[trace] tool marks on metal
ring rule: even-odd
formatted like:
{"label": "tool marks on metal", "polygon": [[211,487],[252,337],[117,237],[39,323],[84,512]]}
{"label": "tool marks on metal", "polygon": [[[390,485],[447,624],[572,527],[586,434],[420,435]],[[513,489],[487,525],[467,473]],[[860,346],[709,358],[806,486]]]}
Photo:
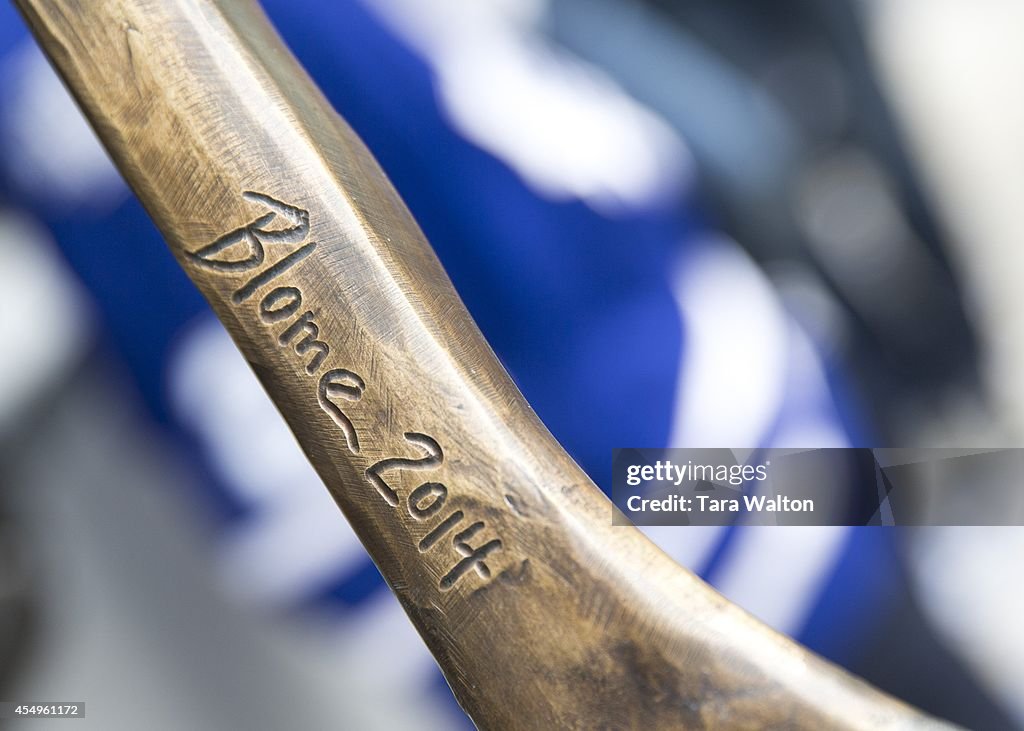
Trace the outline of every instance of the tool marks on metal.
{"label": "tool marks on metal", "polygon": [[[259,321],[269,328],[284,324],[274,339],[281,348],[291,347],[304,362],[307,375],[316,377],[333,351],[325,338],[321,340],[321,328],[316,319],[316,308],[310,308],[299,284],[277,281],[311,254],[318,242],[306,241],[310,230],[309,211],[260,192],[245,191],[242,198],[270,209],[246,224],[185,255],[192,265],[219,274],[232,275],[255,270],[267,261],[267,249],[287,244],[300,245],[255,274],[235,291],[230,300],[238,307],[265,290],[257,305]],[[468,518],[463,509],[453,509],[438,521],[432,520],[444,510],[449,498],[449,487],[437,481],[425,481],[406,495],[405,510],[417,528],[421,523],[426,530],[418,542],[419,553],[425,553],[448,540],[458,557],[437,583],[440,591],[448,591],[473,570],[484,581],[493,576],[485,558],[502,548],[502,540],[479,535],[487,528],[485,521]],[[346,410],[360,402],[367,388],[365,378],[350,368],[338,367],[327,370],[318,377],[316,389],[317,403],[341,432],[351,455],[360,455],[360,436]],[[383,474],[436,470],[444,461],[444,451],[435,438],[422,432],[405,432],[404,439],[421,453],[417,456],[390,456],[376,462],[364,470],[365,479],[388,505],[397,509],[403,504],[397,488]]]}

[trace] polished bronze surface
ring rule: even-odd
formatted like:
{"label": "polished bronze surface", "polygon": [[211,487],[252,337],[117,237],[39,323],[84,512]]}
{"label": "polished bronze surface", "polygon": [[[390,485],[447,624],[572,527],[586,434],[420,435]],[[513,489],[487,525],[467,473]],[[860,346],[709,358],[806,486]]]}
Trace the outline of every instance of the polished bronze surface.
{"label": "polished bronze surface", "polygon": [[497,362],[409,213],[367,150],[324,99],[253,3],[195,0],[17,0],[29,24],[184,267],[223,321],[436,658],[463,707],[481,728],[922,728],[936,723],[809,653],[750,617],[668,558],[636,529],[611,526],[611,505],[544,428]]}

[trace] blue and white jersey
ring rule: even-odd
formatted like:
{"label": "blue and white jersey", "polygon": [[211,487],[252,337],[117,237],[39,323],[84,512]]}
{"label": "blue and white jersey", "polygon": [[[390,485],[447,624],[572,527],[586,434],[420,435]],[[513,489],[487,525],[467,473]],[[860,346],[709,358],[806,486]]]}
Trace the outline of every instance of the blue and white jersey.
{"label": "blue and white jersey", "polygon": [[[604,490],[610,486],[611,449],[624,446],[833,447],[851,444],[851,433],[833,394],[840,376],[825,367],[813,343],[784,309],[764,274],[739,245],[716,230],[712,215],[697,202],[699,179],[684,139],[661,118],[632,99],[599,70],[546,41],[537,31],[539,3],[432,3],[428,12],[415,0],[267,0],[264,7],[300,61],[376,156],[425,232],[474,318],[525,396],[564,447]],[[312,612],[339,635],[338,650],[361,658],[392,688],[420,688],[418,696],[448,703],[440,674],[248,367],[106,158],[9,6],[0,7],[0,167],[3,203],[29,211],[48,227],[96,306],[103,344],[125,362],[152,418],[203,458],[205,501],[221,536],[214,550],[225,588],[243,604],[294,616],[297,623]],[[870,625],[874,604],[893,575],[887,540],[879,530],[837,528],[679,528],[646,529],[665,550],[757,616],[840,662]]]}

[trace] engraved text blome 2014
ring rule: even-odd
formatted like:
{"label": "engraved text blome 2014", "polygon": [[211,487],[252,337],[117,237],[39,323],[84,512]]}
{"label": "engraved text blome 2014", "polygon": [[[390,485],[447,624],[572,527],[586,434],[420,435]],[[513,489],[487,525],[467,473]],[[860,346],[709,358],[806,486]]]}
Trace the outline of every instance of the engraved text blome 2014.
{"label": "engraved text blome 2014", "polygon": [[[292,349],[304,362],[305,372],[316,380],[316,398],[321,409],[330,417],[344,437],[347,448],[353,454],[360,454],[360,436],[345,411],[359,403],[368,385],[358,372],[342,367],[324,369],[332,353],[328,341],[322,338],[315,310],[307,305],[302,288],[281,278],[310,255],[318,243],[307,239],[310,228],[309,212],[259,192],[245,191],[242,198],[263,206],[267,211],[247,224],[229,232],[193,252],[186,252],[186,257],[194,266],[223,274],[255,273],[232,294],[231,303],[241,307],[259,293],[258,316],[263,325],[275,329],[278,346]],[[499,538],[487,540],[481,535],[486,529],[485,523],[465,516],[464,510],[447,508],[449,489],[440,482],[426,480],[405,497],[405,511],[425,528],[417,546],[422,554],[432,550],[448,537],[458,557],[438,583],[439,590],[447,591],[472,570],[485,580],[492,576],[485,559],[503,546]],[[401,508],[401,497],[385,476],[404,471],[431,471],[443,463],[445,453],[436,439],[422,432],[406,432],[403,437],[418,455],[389,457],[372,464],[363,472],[367,481],[390,507]],[[265,267],[268,247],[290,244],[295,248]]]}

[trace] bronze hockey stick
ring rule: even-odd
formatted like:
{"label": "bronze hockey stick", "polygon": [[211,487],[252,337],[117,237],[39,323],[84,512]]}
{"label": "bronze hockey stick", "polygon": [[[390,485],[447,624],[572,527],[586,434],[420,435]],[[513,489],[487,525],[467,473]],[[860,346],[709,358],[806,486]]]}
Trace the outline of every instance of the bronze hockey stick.
{"label": "bronze hockey stick", "polygon": [[16,0],[29,24],[179,260],[229,330],[439,663],[462,706],[483,728],[843,728],[926,727],[938,724],[871,688],[757,622],[668,558],[635,529],[611,525],[611,505],[547,432],[496,361],[409,213],[367,150],[325,100],[252,2],[193,0]]}

